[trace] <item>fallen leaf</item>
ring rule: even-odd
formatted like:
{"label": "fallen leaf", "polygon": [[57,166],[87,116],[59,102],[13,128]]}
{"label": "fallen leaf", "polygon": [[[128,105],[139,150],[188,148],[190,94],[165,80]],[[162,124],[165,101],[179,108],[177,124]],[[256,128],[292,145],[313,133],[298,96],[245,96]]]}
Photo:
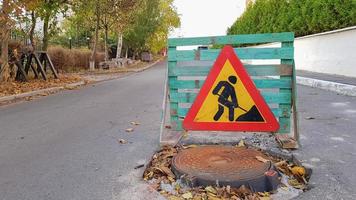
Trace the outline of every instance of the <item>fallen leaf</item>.
{"label": "fallen leaf", "polygon": [[271,200],[271,198],[266,196],[262,197],[257,198],[260,200]]}
{"label": "fallen leaf", "polygon": [[173,177],[169,176],[166,178],[172,183],[176,181]]}
{"label": "fallen leaf", "polygon": [[286,186],[279,187],[283,190],[288,191],[288,187],[287,186]]}
{"label": "fallen leaf", "polygon": [[264,158],[260,156],[256,156],[256,159],[261,162],[266,163],[270,161],[270,160]]}
{"label": "fallen leaf", "polygon": [[240,140],[237,146],[238,147],[244,147],[245,145],[244,140]]}
{"label": "fallen leaf", "polygon": [[161,166],[160,168],[166,175],[170,177],[175,178],[175,176],[171,170],[172,169],[167,168],[169,167]]}
{"label": "fallen leaf", "polygon": [[228,185],[226,187],[226,192],[230,194],[231,192],[231,187],[232,186]]}
{"label": "fallen leaf", "polygon": [[169,200],[181,200],[181,198],[179,197],[173,196],[168,197]]}
{"label": "fallen leaf", "polygon": [[205,191],[213,194],[217,194],[217,193],[216,189],[211,186],[207,186],[206,188],[205,186]]}
{"label": "fallen leaf", "polygon": [[138,122],[133,121],[131,122],[129,123],[136,126],[141,124]]}
{"label": "fallen leaf", "polygon": [[312,117],[307,117],[304,119],[308,120],[312,120],[316,118]]}
{"label": "fallen leaf", "polygon": [[223,200],[220,198],[212,196],[208,196],[208,200]]}
{"label": "fallen leaf", "polygon": [[190,192],[186,192],[188,193],[185,193],[181,196],[185,199],[192,199],[193,197],[192,193]]}
{"label": "fallen leaf", "polygon": [[295,166],[291,168],[291,171],[293,175],[297,176],[304,177],[306,173],[306,171],[304,167],[296,166]]}
{"label": "fallen leaf", "polygon": [[128,128],[124,131],[129,132],[133,132],[134,130],[134,128]]}
{"label": "fallen leaf", "polygon": [[287,165],[287,163],[284,159],[283,161],[280,161],[274,164],[276,167],[280,167],[284,165]]}
{"label": "fallen leaf", "polygon": [[119,139],[118,142],[121,144],[127,144],[127,141],[123,139]]}
{"label": "fallen leaf", "polygon": [[306,186],[298,181],[299,180],[293,179],[289,179],[288,181],[288,185],[289,184],[293,187],[297,189],[304,189],[305,187]]}

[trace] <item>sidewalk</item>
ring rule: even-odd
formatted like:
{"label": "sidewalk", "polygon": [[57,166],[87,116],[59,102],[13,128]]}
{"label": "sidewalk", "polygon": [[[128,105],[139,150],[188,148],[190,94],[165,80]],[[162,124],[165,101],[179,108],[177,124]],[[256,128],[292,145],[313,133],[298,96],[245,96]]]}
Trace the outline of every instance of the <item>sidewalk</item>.
{"label": "sidewalk", "polygon": [[126,69],[126,70],[120,73],[113,73],[99,74],[83,75],[81,76],[85,79],[84,80],[77,82],[68,84],[63,86],[46,88],[28,92],[17,94],[6,96],[0,97],[0,107],[1,105],[2,104],[7,104],[11,102],[16,100],[20,100],[26,98],[31,98],[35,96],[45,96],[67,89],[73,89],[78,87],[83,86],[89,83],[96,83],[115,79],[135,73],[143,71],[155,65],[159,62],[163,60],[161,59],[160,59],[156,61],[151,63],[147,63],[147,65],[143,67],[139,68]]}
{"label": "sidewalk", "polygon": [[340,94],[348,96],[356,96],[356,78],[337,75],[333,75],[313,72],[301,70],[297,70],[297,84],[303,85],[330,91]]}

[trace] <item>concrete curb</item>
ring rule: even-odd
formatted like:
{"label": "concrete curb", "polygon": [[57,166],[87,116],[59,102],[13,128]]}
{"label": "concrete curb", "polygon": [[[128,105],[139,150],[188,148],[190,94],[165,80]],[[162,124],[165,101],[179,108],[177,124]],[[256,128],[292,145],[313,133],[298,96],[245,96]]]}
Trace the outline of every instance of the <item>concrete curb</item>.
{"label": "concrete curb", "polygon": [[40,94],[48,92],[56,92],[64,89],[68,87],[74,87],[81,86],[85,84],[85,81],[79,81],[79,82],[68,84],[64,86],[59,87],[55,87],[38,90],[24,93],[8,96],[0,97],[0,102],[7,101],[9,101],[22,98],[39,95]]}
{"label": "concrete curb", "polygon": [[296,78],[297,84],[321,89],[338,93],[339,94],[349,96],[356,96],[356,86],[352,85],[344,84],[335,82],[327,81],[316,79],[297,76]]}
{"label": "concrete curb", "polygon": [[[13,95],[8,96],[0,97],[0,102],[8,101],[12,101],[13,100],[27,97],[34,96],[44,93],[49,92],[57,92],[61,90],[63,90],[68,87],[75,87],[85,85],[85,81],[79,81],[79,82],[68,84],[64,86],[59,87],[55,87],[38,90],[24,93]],[[155,65],[163,59],[160,59],[156,61],[155,62],[144,67],[139,69],[130,70],[127,72],[135,72],[135,73],[143,71]],[[113,78],[109,78],[94,82],[95,83],[112,80],[117,78],[119,77],[115,77]]]}

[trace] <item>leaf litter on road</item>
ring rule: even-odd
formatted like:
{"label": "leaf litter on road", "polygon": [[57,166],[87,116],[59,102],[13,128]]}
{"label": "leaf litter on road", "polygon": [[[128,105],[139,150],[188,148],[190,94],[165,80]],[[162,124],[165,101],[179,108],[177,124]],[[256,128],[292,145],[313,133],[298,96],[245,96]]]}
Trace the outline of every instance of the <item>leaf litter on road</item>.
{"label": "leaf litter on road", "polygon": [[136,126],[140,125],[140,123],[135,121],[131,121],[130,124]]}
{"label": "leaf litter on road", "polygon": [[134,128],[129,128],[125,129],[125,131],[129,133],[134,131]]}
{"label": "leaf litter on road", "polygon": [[[225,186],[219,187],[215,186],[199,187],[190,187],[182,183],[180,179],[174,175],[171,169],[172,161],[173,157],[180,151],[189,148],[197,147],[198,145],[192,144],[194,145],[171,147],[173,146],[164,146],[157,152],[153,155],[151,160],[143,174],[143,179],[149,183],[151,187],[157,190],[162,195],[168,199],[175,200],[177,199],[182,200],[188,199],[197,200],[223,200],[227,199],[238,200],[246,199],[251,200],[271,200],[271,192],[252,192],[249,188],[244,185],[238,188],[229,186]],[[276,158],[266,154],[266,157],[256,157],[256,159],[262,162],[272,162],[280,173],[284,174],[288,177],[287,182],[280,185],[280,188],[284,190],[289,187],[293,187],[300,190],[305,190],[307,187],[306,173],[304,167],[296,165],[280,158]],[[167,191],[163,185],[170,185],[171,189]],[[288,187],[284,184],[290,185]]]}

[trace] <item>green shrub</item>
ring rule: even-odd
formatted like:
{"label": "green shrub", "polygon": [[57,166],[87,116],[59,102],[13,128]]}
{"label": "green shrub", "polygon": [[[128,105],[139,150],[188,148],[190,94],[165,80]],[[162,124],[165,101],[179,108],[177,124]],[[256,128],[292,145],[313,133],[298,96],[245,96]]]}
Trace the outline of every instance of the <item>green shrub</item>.
{"label": "green shrub", "polygon": [[323,32],[347,27],[356,25],[356,0],[256,0],[255,4],[250,4],[240,18],[237,19],[227,32],[229,34],[248,34],[259,33],[282,32],[295,32],[295,36],[301,36]]}

